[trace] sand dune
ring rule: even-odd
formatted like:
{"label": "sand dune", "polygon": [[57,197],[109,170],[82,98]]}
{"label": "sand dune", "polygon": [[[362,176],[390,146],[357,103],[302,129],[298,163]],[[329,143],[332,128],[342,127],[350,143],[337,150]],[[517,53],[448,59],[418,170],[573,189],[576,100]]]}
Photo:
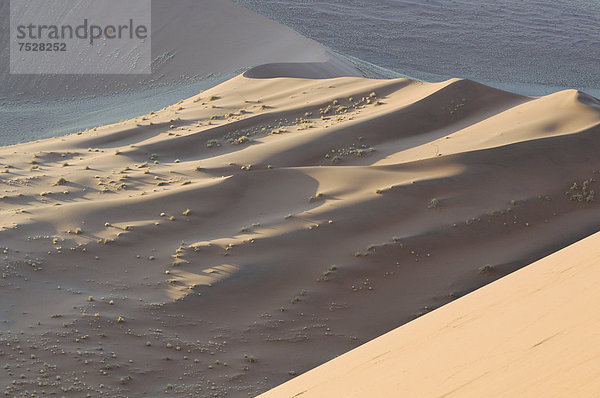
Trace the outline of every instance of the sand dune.
{"label": "sand dune", "polygon": [[[242,75],[172,106],[131,120],[64,137],[0,148],[0,246],[4,247],[0,299],[5,303],[0,318],[0,383],[11,396],[42,389],[47,393],[88,392],[94,396],[191,395],[254,396],[480,287],[598,231],[600,214],[594,192],[598,190],[600,111],[597,100],[572,90],[536,99],[514,95],[466,80],[426,83],[405,80],[373,80],[351,77],[326,79],[250,78]],[[436,318],[432,313],[410,329]],[[282,73],[278,66],[264,71]]]}
{"label": "sand dune", "polygon": [[600,279],[600,233],[581,241],[389,333],[260,396],[263,397],[328,397],[332,396],[359,397],[436,396],[455,397],[508,396],[535,397],[595,396],[600,386],[600,371],[597,366],[600,318],[593,305],[600,298],[597,286]]}
{"label": "sand dune", "polygon": [[361,76],[356,67],[344,59],[332,54],[330,59],[325,62],[301,63],[302,62],[290,63],[273,63],[260,65],[250,69],[243,74],[244,77],[256,79],[267,79],[283,77],[292,78],[328,79],[338,77]]}

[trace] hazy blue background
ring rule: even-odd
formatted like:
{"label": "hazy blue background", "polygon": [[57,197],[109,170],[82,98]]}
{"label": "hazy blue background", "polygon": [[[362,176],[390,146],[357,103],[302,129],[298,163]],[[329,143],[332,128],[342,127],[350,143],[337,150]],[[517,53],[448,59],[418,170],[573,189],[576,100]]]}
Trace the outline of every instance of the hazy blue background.
{"label": "hazy blue background", "polygon": [[564,88],[578,88],[600,97],[600,1],[596,0],[451,0],[253,0],[234,0],[268,17],[291,27],[300,33],[344,54],[359,58],[403,74],[426,80],[437,80],[452,77],[465,77],[528,94],[544,94]]}
{"label": "hazy blue background", "polygon": [[[282,23],[352,59],[372,76],[391,77],[406,75],[423,80],[438,81],[453,77],[465,77],[522,94],[541,95],[567,88],[576,88],[600,98],[600,0],[544,0],[319,0],[234,0],[239,3],[270,18]],[[16,101],[0,100],[0,145],[4,145],[69,133],[139,115],[171,104],[221,82],[231,76],[220,76],[197,82],[125,93],[115,96],[99,96],[81,99],[48,101]]]}
{"label": "hazy blue background", "polygon": [[233,75],[223,75],[190,83],[154,87],[143,90],[124,92],[120,94],[98,95],[91,97],[48,100],[0,100],[0,145],[8,145],[72,133],[89,128],[105,125],[138,116],[159,109],[195,95],[202,91],[219,84],[235,76]]}

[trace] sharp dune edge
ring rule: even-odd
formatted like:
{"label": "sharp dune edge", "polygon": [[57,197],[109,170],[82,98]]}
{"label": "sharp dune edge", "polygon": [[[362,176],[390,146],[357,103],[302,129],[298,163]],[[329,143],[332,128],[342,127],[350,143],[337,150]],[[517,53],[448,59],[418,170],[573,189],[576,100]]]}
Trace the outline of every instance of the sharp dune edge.
{"label": "sharp dune edge", "polygon": [[600,387],[598,360],[600,341],[597,331],[600,326],[600,318],[594,305],[600,298],[597,286],[600,279],[600,234],[595,234],[417,320],[405,325],[295,379],[260,396],[263,397],[362,397],[366,396],[389,397],[407,396],[448,397],[516,396],[525,397],[591,397],[596,395]]}
{"label": "sharp dune edge", "polygon": [[[440,83],[346,77],[329,79],[267,78],[286,74],[282,63],[242,75],[178,104],[134,119],[64,137],[0,148],[0,245],[3,249],[0,300],[5,303],[0,316],[0,384],[10,397],[30,392],[116,397],[171,394],[185,396],[255,396],[407,322],[598,231],[600,216],[597,200],[600,140],[600,106],[597,100],[573,90],[538,98],[522,97],[458,78]],[[471,296],[398,330],[436,330],[435,319],[480,296]],[[477,293],[508,301],[517,287],[508,287],[508,297],[497,294],[499,283]],[[473,375],[466,369],[441,385],[453,389]],[[427,361],[419,359],[423,386],[434,389]],[[302,391],[303,379],[273,392],[274,397]],[[348,356],[371,359],[369,345]],[[318,384],[315,395],[343,382],[336,378],[331,384]],[[480,342],[503,353],[492,335]],[[432,350],[421,339],[410,350]]]}

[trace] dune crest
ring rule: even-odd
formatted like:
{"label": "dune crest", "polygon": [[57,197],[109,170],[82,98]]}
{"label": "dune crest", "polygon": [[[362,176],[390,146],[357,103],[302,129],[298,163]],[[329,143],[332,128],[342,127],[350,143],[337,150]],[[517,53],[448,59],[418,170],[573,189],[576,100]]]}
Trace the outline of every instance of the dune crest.
{"label": "dune crest", "polygon": [[266,79],[282,77],[289,78],[320,79],[328,79],[340,77],[361,77],[360,71],[354,66],[348,62],[341,59],[336,56],[332,55],[330,60],[326,62],[316,63],[277,63],[265,64],[254,67],[244,73],[244,77],[256,79]]}
{"label": "dune crest", "polygon": [[0,312],[0,356],[7,366],[0,374],[0,384],[13,396],[36,386],[41,369],[53,381],[44,386],[47,394],[68,389],[107,396],[176,394],[245,396],[258,394],[497,279],[598,231],[600,112],[595,100],[572,90],[540,98],[523,97],[457,78],[439,83],[347,77],[323,79],[239,77],[173,105],[130,120],[66,136],[0,148],[0,240],[3,253],[0,301],[12,303]]}

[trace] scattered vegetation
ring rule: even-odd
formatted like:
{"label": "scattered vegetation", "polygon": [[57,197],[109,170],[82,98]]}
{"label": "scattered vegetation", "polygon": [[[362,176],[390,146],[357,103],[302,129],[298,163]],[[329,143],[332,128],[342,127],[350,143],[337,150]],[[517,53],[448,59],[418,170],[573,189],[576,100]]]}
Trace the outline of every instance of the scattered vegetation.
{"label": "scattered vegetation", "polygon": [[221,145],[221,144],[218,140],[214,139],[212,139],[208,141],[206,145],[208,147],[206,148],[220,147]]}
{"label": "scattered vegetation", "polygon": [[248,142],[249,142],[249,138],[246,136],[240,136],[236,141],[235,139],[234,144],[239,145],[244,144]]}
{"label": "scattered vegetation", "polygon": [[321,276],[318,280],[319,281],[323,281],[325,282],[329,280],[332,274],[336,271],[337,271],[337,267],[334,263],[334,265],[331,265]]}
{"label": "scattered vegetation", "polygon": [[440,200],[436,198],[432,198],[428,206],[428,208],[432,209],[433,208],[437,208],[440,204]]}
{"label": "scattered vegetation", "polygon": [[298,295],[294,297],[291,301],[292,304],[294,304],[301,301],[301,297],[307,296],[306,295],[306,290],[302,289]]}
{"label": "scattered vegetation", "polygon": [[595,190],[590,189],[590,185],[596,181],[593,177],[583,181],[580,186],[576,181],[571,185],[570,190],[564,193],[569,196],[571,201],[586,202],[593,202],[595,199]]}
{"label": "scattered vegetation", "polygon": [[478,268],[479,273],[482,274],[487,274],[495,272],[495,270],[494,266],[490,265],[489,263]]}

